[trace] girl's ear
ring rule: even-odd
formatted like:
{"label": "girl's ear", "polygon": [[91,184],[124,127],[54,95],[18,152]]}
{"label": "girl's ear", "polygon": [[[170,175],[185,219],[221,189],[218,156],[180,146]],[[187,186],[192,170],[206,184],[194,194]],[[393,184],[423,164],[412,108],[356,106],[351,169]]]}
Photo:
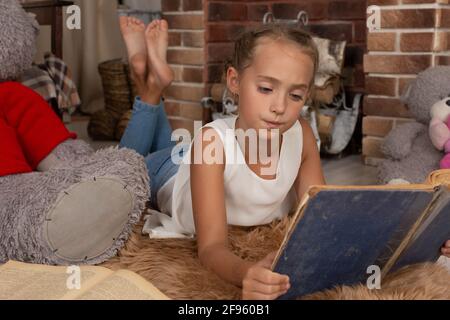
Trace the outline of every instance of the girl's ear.
{"label": "girl's ear", "polygon": [[230,91],[231,93],[235,95],[239,95],[239,75],[237,71],[234,67],[229,67],[227,70],[227,87]]}

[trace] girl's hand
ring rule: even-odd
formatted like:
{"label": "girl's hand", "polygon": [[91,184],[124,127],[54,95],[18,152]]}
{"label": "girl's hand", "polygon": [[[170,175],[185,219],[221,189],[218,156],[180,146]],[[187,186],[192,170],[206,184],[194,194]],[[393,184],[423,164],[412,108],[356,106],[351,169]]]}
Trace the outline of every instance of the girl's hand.
{"label": "girl's hand", "polygon": [[270,270],[272,263],[276,256],[276,252],[272,252],[262,260],[256,263],[251,267],[248,270],[242,282],[242,299],[247,300],[273,300],[286,293],[290,287],[289,278],[288,276],[276,273]]}
{"label": "girl's hand", "polygon": [[444,244],[441,249],[441,253],[447,257],[450,258],[450,240],[447,240]]}

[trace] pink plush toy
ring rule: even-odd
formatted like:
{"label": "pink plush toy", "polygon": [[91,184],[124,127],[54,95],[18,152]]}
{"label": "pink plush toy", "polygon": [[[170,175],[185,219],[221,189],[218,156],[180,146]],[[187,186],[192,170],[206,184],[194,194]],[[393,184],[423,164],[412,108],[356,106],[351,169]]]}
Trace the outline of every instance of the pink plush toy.
{"label": "pink plush toy", "polygon": [[445,156],[441,159],[440,164],[441,169],[450,169],[450,96],[433,105],[430,112],[432,119],[429,126],[429,135],[434,146],[439,150],[445,152]]}

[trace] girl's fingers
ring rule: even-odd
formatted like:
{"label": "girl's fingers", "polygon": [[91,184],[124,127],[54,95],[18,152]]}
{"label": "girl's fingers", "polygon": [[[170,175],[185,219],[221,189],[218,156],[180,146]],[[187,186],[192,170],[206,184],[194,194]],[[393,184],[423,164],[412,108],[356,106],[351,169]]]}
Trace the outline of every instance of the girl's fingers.
{"label": "girl's fingers", "polygon": [[264,268],[260,268],[255,274],[253,278],[255,280],[264,284],[268,285],[272,285],[285,284],[289,283],[289,278],[288,276],[279,274],[271,271],[271,270]]}
{"label": "girl's fingers", "polygon": [[251,292],[260,294],[269,295],[277,294],[280,295],[286,292],[289,288],[289,284],[285,284],[267,285],[257,281],[252,281],[249,285],[247,290]]}

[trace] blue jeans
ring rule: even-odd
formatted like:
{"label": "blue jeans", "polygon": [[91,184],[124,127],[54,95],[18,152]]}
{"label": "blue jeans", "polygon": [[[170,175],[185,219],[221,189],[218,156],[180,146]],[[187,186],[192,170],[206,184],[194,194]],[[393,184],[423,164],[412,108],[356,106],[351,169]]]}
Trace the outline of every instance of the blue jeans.
{"label": "blue jeans", "polygon": [[[157,202],[157,193],[164,184],[173,176],[177,173],[179,166],[171,158],[172,150],[176,145],[175,141],[171,140],[172,131],[162,102],[157,106],[150,105],[144,102],[137,96],[133,106],[132,117],[128,125],[120,142],[120,147],[132,149],[144,156],[147,167],[150,183],[151,196],[150,197],[150,203],[153,208],[158,209]],[[182,155],[184,149],[181,149],[180,155]]]}

